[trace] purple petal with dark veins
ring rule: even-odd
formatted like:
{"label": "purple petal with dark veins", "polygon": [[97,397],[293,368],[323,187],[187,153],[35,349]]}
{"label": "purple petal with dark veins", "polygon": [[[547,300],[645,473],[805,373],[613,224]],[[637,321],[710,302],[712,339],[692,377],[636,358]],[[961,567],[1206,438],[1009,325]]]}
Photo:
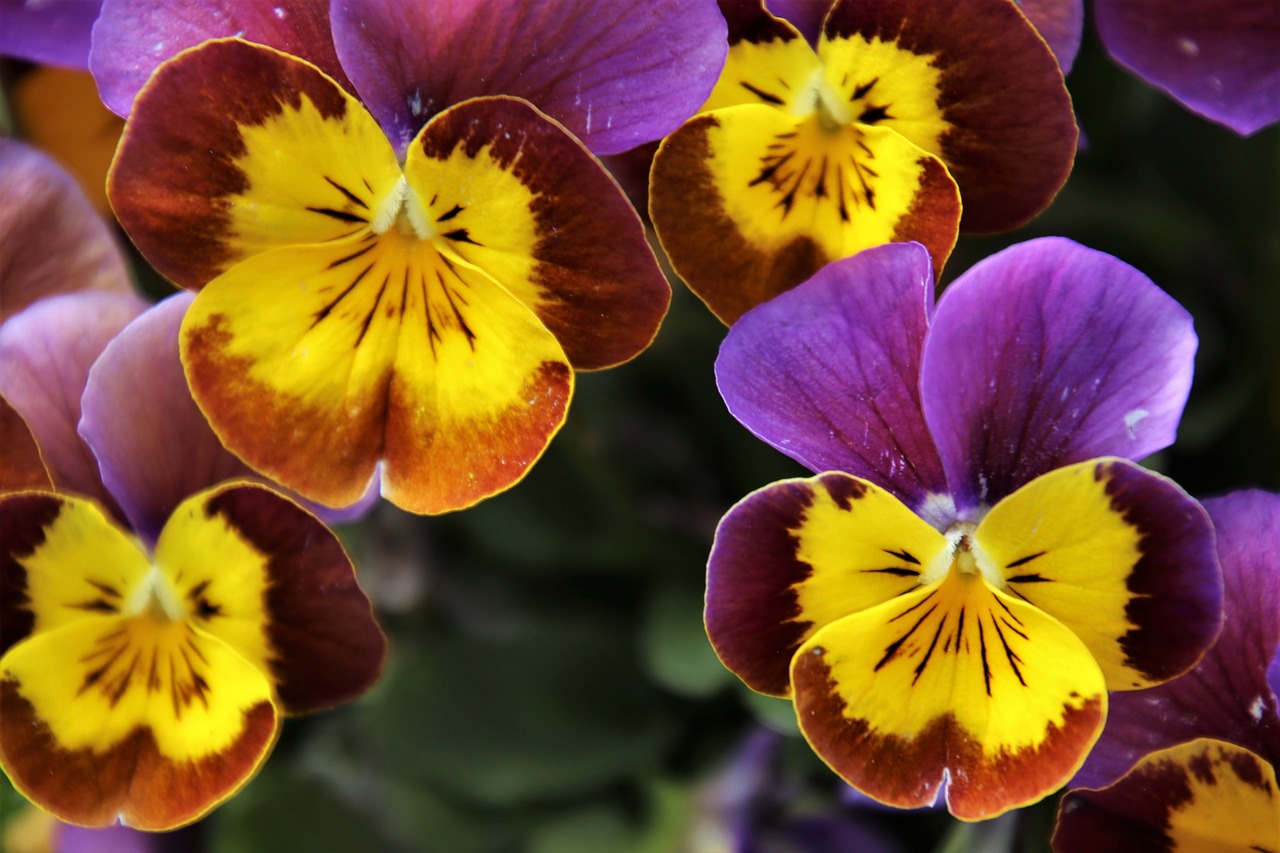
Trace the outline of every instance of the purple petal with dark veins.
{"label": "purple petal with dark veins", "polygon": [[479,95],[509,95],[525,98],[575,133],[596,155],[618,153],[668,134],[699,108],[710,92],[727,56],[726,26],[713,0],[653,0],[639,5],[628,0],[439,0],[429,5],[388,0],[334,0],[332,7],[334,37],[339,57],[364,101],[401,153],[426,121],[449,106]]}
{"label": "purple petal with dark veins", "polygon": [[166,0],[105,0],[100,18],[94,29],[89,64],[106,106],[121,116],[129,115],[134,98],[158,65],[178,53],[209,39],[234,36],[269,46],[312,62],[349,91],[352,87],[338,60],[330,32],[327,4],[318,0],[275,0],[269,3],[252,0],[192,0],[183,3]]}
{"label": "purple petal with dark veins", "polygon": [[921,383],[923,408],[960,509],[990,505],[1041,474],[1066,465],[1105,455],[1138,460],[1172,443],[1191,382],[1196,340],[1190,315],[1137,270],[1112,257],[1061,238],[1043,238],[1019,244],[982,261],[957,279],[940,299],[924,354]]}
{"label": "purple petal with dark veins", "polygon": [[1105,731],[1070,787],[1100,788],[1116,780],[1146,753],[1200,737],[1218,738],[1249,749],[1275,765],[1280,764],[1280,721],[1274,689],[1268,682],[1268,672],[1280,644],[1280,496],[1260,491],[1242,491],[1204,502],[1215,524],[1224,584],[1224,626],[1217,642],[1191,672],[1170,682],[1147,690],[1113,693]]}
{"label": "purple petal with dark veins", "polygon": [[1093,8],[1096,25],[1103,43],[1117,61],[1194,112],[1246,136],[1280,119],[1280,4],[1272,0],[1237,0],[1228,4],[1214,0],[1097,0]]}
{"label": "purple petal with dark veins", "polygon": [[729,330],[716,363],[717,383],[731,413],[756,436],[815,471],[839,470],[862,477],[887,488],[912,508],[919,509],[928,494],[946,492],[945,476],[922,415],[918,381],[934,285],[929,253],[921,245],[888,244],[830,264],[805,283],[749,311]]}

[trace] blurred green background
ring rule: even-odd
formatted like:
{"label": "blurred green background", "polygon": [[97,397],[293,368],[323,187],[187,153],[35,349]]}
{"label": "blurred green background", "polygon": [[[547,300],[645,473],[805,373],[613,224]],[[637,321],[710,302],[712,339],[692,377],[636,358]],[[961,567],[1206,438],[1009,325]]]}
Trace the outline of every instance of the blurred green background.
{"label": "blurred green background", "polygon": [[[769,850],[788,850],[784,828],[799,817],[826,816],[877,825],[908,850],[1046,849],[1054,800],[985,826],[965,827],[938,813],[895,813],[848,804],[841,785],[797,737],[789,703],[752,695],[717,663],[700,623],[705,564],[716,521],[737,499],[775,479],[806,472],[756,440],[729,417],[715,389],[711,368],[724,328],[677,282],[671,311],[653,347],[633,362],[605,373],[581,375],[567,425],[524,484],[475,508],[444,518],[415,518],[383,505],[366,522],[341,530],[392,643],[386,677],[350,708],[287,723],[275,754],[245,791],[188,834],[161,843],[175,850],[198,842],[219,853],[338,850],[569,853],[646,853],[724,850],[730,820],[724,770],[758,726],[778,733],[777,754],[751,812],[762,831],[778,830]],[[1007,244],[1046,234],[1068,236],[1137,266],[1193,313],[1200,341],[1195,383],[1177,444],[1148,462],[1201,498],[1248,485],[1280,489],[1280,128],[1245,139],[1193,116],[1113,65],[1090,33],[1069,82],[1086,142],[1071,179],[1054,204],[1028,227],[998,238],[962,238],[945,272],[947,280]],[[0,796],[6,825],[24,806],[7,789]],[[10,66],[6,80],[20,79],[23,69]]]}

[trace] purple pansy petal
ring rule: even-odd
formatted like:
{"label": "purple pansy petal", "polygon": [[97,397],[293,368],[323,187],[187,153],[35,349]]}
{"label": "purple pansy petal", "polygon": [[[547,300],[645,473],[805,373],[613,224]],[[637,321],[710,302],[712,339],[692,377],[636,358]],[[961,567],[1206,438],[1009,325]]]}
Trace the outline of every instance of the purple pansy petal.
{"label": "purple pansy petal", "polygon": [[1042,473],[1101,455],[1139,459],[1171,444],[1189,390],[1196,342],[1190,315],[1137,270],[1112,257],[1061,238],[1044,238],[1016,245],[974,266],[949,287],[938,305],[924,355],[921,382],[923,408],[959,506],[990,505]]}
{"label": "purple pansy petal", "polygon": [[770,13],[791,23],[811,45],[816,45],[824,19],[834,0],[765,0],[765,5]]}
{"label": "purple pansy petal", "polygon": [[338,60],[330,33],[327,4],[313,0],[275,0],[269,4],[252,0],[199,0],[177,3],[166,0],[105,0],[100,18],[94,29],[89,65],[106,106],[121,116],[128,116],[135,96],[159,64],[185,49],[212,38],[235,36],[272,47],[312,62],[348,90],[352,88]]}
{"label": "purple pansy petal", "polygon": [[1097,0],[1093,8],[1100,38],[1117,61],[1194,112],[1246,135],[1280,119],[1280,4],[1272,0],[1239,0],[1226,4],[1213,0]]}
{"label": "purple pansy petal", "polygon": [[830,264],[805,283],[749,311],[729,330],[716,363],[717,383],[731,413],[755,435],[815,471],[839,470],[863,477],[890,490],[907,505],[919,509],[929,493],[946,492],[945,476],[921,413],[918,380],[934,285],[930,257],[924,246],[913,244],[888,244]]}
{"label": "purple pansy petal", "polygon": [[480,95],[511,95],[527,99],[575,133],[596,154],[618,153],[668,134],[698,109],[709,94],[727,55],[726,26],[713,0],[654,0],[638,5],[628,0],[440,0],[429,5],[387,0],[334,0],[332,7],[334,37],[339,56],[361,96],[400,152],[429,118],[449,106]]}
{"label": "purple pansy petal", "polygon": [[91,29],[98,14],[102,0],[44,0],[38,3],[27,0],[0,0],[0,56],[15,57],[42,64],[81,69],[88,67]]}
{"label": "purple pansy petal", "polygon": [[1064,74],[1070,71],[1080,46],[1083,31],[1084,7],[1082,0],[1017,0],[1019,7],[1049,45],[1058,61]]}
{"label": "purple pansy petal", "polygon": [[1248,490],[1204,502],[1215,524],[1224,584],[1224,626],[1216,644],[1188,675],[1151,689],[1112,694],[1109,717],[1102,736],[1071,786],[1097,788],[1110,784],[1147,753],[1199,737],[1211,737],[1246,747],[1274,764],[1280,763],[1280,718],[1277,714],[1276,697],[1266,678],[1280,641],[1280,495]]}
{"label": "purple pansy petal", "polygon": [[74,291],[102,290],[128,294],[132,288],[120,249],[107,225],[80,190],[74,179],[45,154],[12,139],[0,139],[0,198],[6,201],[0,205],[0,323],[42,297]]}
{"label": "purple pansy petal", "polygon": [[0,326],[0,390],[31,428],[56,488],[95,498],[114,511],[115,505],[103,487],[96,459],[75,431],[81,410],[81,398],[91,366],[111,338],[146,307],[137,296],[101,293],[61,295],[45,299]]}
{"label": "purple pansy petal", "polygon": [[[195,294],[179,293],[143,313],[110,342],[92,368],[84,391],[79,432],[97,458],[105,486],[118,502],[132,528],[151,545],[175,508],[191,495],[233,477],[268,482],[224,448],[191,397],[179,357],[178,335],[181,321]],[[299,502],[327,523],[356,520],[368,512],[379,498],[375,483],[358,503],[335,511],[298,498]]]}

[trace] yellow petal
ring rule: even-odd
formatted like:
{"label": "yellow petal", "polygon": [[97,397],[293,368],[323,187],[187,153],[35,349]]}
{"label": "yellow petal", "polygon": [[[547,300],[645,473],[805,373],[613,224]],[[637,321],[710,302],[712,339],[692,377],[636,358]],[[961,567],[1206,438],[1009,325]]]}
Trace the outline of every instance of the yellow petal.
{"label": "yellow petal", "polygon": [[930,804],[946,775],[948,806],[954,815],[966,820],[986,819],[1039,800],[1066,782],[1079,767],[1100,732],[1107,708],[1103,676],[1082,642],[1055,620],[1023,603],[988,588],[979,574],[951,570],[944,580],[840,620],[819,631],[797,652],[791,670],[800,728],[817,753],[850,784],[877,800],[904,808]]}
{"label": "yellow petal", "polygon": [[242,786],[261,763],[273,743],[279,722],[270,684],[264,675],[222,642],[190,626],[145,612],[133,617],[97,616],[36,635],[14,647],[0,661],[0,761],[18,789],[33,801],[69,822],[103,826],[120,815],[125,822],[142,829],[166,829],[194,820]]}

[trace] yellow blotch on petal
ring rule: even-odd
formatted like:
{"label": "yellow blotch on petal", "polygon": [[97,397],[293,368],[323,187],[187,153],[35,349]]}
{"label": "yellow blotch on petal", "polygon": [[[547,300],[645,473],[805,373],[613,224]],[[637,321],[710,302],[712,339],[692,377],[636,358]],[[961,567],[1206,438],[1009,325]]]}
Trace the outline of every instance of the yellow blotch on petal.
{"label": "yellow blotch on petal", "polygon": [[152,730],[160,754],[175,761],[197,760],[227,749],[243,734],[245,713],[260,703],[274,703],[272,687],[265,675],[222,642],[181,621],[159,618],[149,611],[130,617],[103,617],[87,620],[34,636],[12,648],[0,662],[0,679],[11,680],[62,749],[70,751],[89,749],[101,755],[143,727]]}
{"label": "yellow blotch on petal", "polygon": [[845,616],[883,603],[920,585],[922,572],[950,545],[944,536],[913,513],[893,495],[871,483],[850,476],[846,480],[829,481],[836,474],[827,474],[821,479],[832,484],[828,487],[816,484],[814,498],[799,527],[790,533],[796,544],[796,559],[812,567],[809,577],[795,585],[800,610],[794,621],[810,622],[814,631]]}
{"label": "yellow blotch on petal", "polygon": [[280,246],[327,241],[361,233],[390,207],[392,216],[398,207],[401,172],[392,146],[376,122],[358,101],[338,89],[334,94],[347,105],[341,115],[324,114],[306,94],[298,94],[296,104],[282,103],[281,110],[257,123],[238,127],[244,151],[232,161],[244,178],[244,186],[228,197],[229,224],[226,244],[236,257],[244,258]]}
{"label": "yellow blotch on petal", "polygon": [[261,553],[221,516],[207,512],[208,491],[186,500],[175,510],[163,528],[155,549],[155,562],[182,621],[224,642],[265,675],[270,676],[273,653],[266,631],[270,616],[266,609],[266,594],[269,578],[268,556]]}
{"label": "yellow blotch on petal", "polygon": [[43,540],[30,554],[16,558],[25,573],[25,594],[29,603],[25,606],[34,616],[32,635],[50,631],[92,617],[117,615],[125,609],[128,598],[145,579],[151,568],[149,560],[138,542],[107,518],[97,505],[87,500],[59,495],[59,512],[45,528]]}
{"label": "yellow blotch on petal", "polygon": [[749,243],[769,253],[779,252],[799,240],[811,240],[827,258],[849,257],[862,249],[892,241],[916,203],[924,181],[923,161],[934,159],[896,133],[881,128],[852,125],[825,126],[822,116],[815,114],[798,120],[776,109],[748,105],[715,112],[718,124],[707,129],[710,176],[723,201],[723,212]]}
{"label": "yellow blotch on petal", "polygon": [[1127,664],[1122,639],[1136,627],[1125,612],[1134,597],[1127,584],[1142,555],[1140,531],[1113,507],[1106,480],[1097,476],[1097,460],[1056,469],[1030,482],[998,503],[981,522],[973,535],[1001,575],[1009,593],[1059,619],[1083,640],[1107,677],[1111,689],[1145,686],[1155,683]]}
{"label": "yellow blotch on petal", "polygon": [[1184,770],[1190,798],[1173,806],[1168,816],[1166,834],[1174,843],[1173,849],[1182,853],[1213,853],[1224,850],[1261,851],[1280,851],[1280,799],[1275,768],[1251,751],[1229,743],[1208,739],[1197,740],[1153,753],[1145,757],[1131,772],[1141,772],[1145,766],[1173,765]]}
{"label": "yellow blotch on petal", "polygon": [[524,305],[534,310],[544,301],[533,281],[540,235],[534,212],[536,197],[515,173],[517,162],[505,163],[494,157],[493,145],[485,145],[472,152],[464,145],[455,146],[443,160],[424,154],[422,144],[411,144],[404,168],[407,182],[424,205],[425,218],[437,249],[448,259],[464,261],[486,272]]}
{"label": "yellow blotch on petal", "polygon": [[770,105],[795,115],[811,114],[816,106],[814,89],[821,67],[818,57],[811,46],[793,30],[794,37],[790,39],[777,38],[759,42],[743,40],[731,45],[724,67],[711,94],[698,112],[704,112],[745,103],[761,103]]}
{"label": "yellow blotch on petal", "polygon": [[835,99],[855,123],[885,127],[897,132],[923,150],[937,157],[942,157],[941,139],[952,126],[945,118],[939,105],[942,97],[940,71],[933,56],[917,54],[903,49],[895,42],[857,36],[829,40],[823,36],[818,48],[826,83],[836,95]]}

